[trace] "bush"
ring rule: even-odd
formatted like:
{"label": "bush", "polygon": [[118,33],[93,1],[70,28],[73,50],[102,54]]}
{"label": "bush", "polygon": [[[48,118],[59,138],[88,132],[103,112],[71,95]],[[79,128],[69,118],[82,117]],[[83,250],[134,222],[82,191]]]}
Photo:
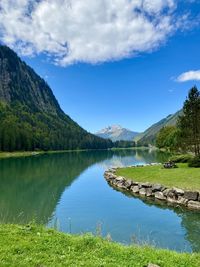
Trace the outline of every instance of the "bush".
{"label": "bush", "polygon": [[170,162],[171,161],[175,163],[189,163],[194,157],[192,155],[188,154],[183,154],[179,155],[173,156],[170,158]]}
{"label": "bush", "polygon": [[198,157],[195,157],[189,161],[189,162],[188,166],[191,167],[200,168],[200,156],[196,156]]}

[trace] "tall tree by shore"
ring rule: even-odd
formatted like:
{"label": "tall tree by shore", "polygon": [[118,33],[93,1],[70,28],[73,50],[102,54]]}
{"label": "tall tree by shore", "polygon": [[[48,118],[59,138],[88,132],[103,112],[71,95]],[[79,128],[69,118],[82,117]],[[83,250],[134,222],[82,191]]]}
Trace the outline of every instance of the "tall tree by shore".
{"label": "tall tree by shore", "polygon": [[178,124],[178,128],[180,132],[181,145],[184,150],[188,150],[194,152],[196,156],[200,156],[200,92],[195,85],[189,92],[188,97],[184,103],[183,110],[183,115],[179,117]]}

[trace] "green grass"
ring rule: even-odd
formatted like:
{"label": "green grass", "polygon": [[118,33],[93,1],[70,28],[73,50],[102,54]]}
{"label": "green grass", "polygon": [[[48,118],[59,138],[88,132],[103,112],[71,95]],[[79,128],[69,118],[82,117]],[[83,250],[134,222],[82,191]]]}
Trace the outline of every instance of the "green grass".
{"label": "green grass", "polygon": [[[9,158],[27,157],[44,154],[51,154],[64,153],[77,152],[94,151],[93,149],[79,149],[75,150],[66,150],[48,151],[25,151],[7,152],[1,152],[0,150],[0,159]],[[149,148],[141,147],[138,148],[134,147],[132,148],[112,148],[111,150],[115,151],[120,150],[144,150]],[[108,150],[106,149],[99,149],[100,151],[104,150]]]}
{"label": "green grass", "polygon": [[104,240],[99,237],[95,237],[91,235],[77,236],[68,235],[49,229],[33,225],[29,226],[4,225],[0,225],[0,266],[30,266],[39,267],[51,266],[55,267],[60,266],[82,266],[93,267],[104,266],[108,267],[133,266],[142,267],[146,266],[150,263],[156,264],[162,267],[174,267],[178,266],[183,267],[199,267],[200,259],[200,254],[180,254],[175,252],[164,250],[158,250],[150,247],[126,246]]}
{"label": "green grass", "polygon": [[[27,157],[39,155],[44,154],[53,154],[64,153],[77,152],[94,151],[87,149],[89,150],[83,149],[85,150],[78,149],[80,150],[76,149],[78,150],[65,150],[49,151],[24,151],[8,152],[1,152],[0,150],[0,159],[9,158],[10,158]],[[103,148],[102,150],[104,150]]]}
{"label": "green grass", "polygon": [[138,168],[126,168],[118,169],[117,171],[117,175],[119,176],[123,176],[127,178],[132,179],[138,182],[143,182],[158,183],[164,185],[168,187],[178,187],[184,189],[192,190],[196,190],[200,191],[200,169],[198,168],[189,168],[187,164],[181,163],[177,164],[179,168],[171,169],[165,169],[161,166],[150,166]]}
{"label": "green grass", "polygon": [[10,158],[21,157],[25,157],[32,156],[44,153],[45,152],[30,152],[32,151],[28,152],[23,152],[24,151],[20,152],[0,152],[0,159],[3,158]]}

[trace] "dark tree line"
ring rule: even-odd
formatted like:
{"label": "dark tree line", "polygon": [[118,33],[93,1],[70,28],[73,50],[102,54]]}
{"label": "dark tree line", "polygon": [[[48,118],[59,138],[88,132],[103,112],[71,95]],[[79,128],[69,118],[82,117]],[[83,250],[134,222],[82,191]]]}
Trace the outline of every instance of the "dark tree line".
{"label": "dark tree line", "polygon": [[136,145],[134,141],[129,141],[122,140],[114,142],[114,147],[117,148],[129,148],[137,146]]}
{"label": "dark tree line", "polygon": [[27,107],[17,103],[9,105],[0,102],[0,151],[16,151],[20,150],[24,151],[45,150],[59,150],[82,149],[104,149],[111,148],[113,145],[112,141],[102,139],[91,134],[84,130],[68,118],[64,113],[59,116],[42,112],[31,112]]}

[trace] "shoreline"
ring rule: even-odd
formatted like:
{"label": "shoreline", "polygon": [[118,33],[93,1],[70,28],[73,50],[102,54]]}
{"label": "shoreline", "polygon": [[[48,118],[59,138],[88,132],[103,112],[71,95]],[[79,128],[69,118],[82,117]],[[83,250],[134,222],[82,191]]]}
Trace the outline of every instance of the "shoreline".
{"label": "shoreline", "polygon": [[64,153],[79,152],[96,151],[111,151],[128,150],[145,150],[149,148],[141,147],[132,147],[130,148],[119,148],[101,149],[84,149],[70,150],[66,150],[48,151],[18,151],[8,152],[0,151],[0,160],[3,159],[11,158],[28,157],[36,156],[40,155],[49,154],[59,154]]}
{"label": "shoreline", "polygon": [[[200,211],[200,193],[198,190],[192,191],[194,190],[187,190],[179,188],[173,187],[171,188],[160,184],[156,184],[147,182],[139,182],[120,176],[115,175],[117,170],[121,168],[113,168],[108,170],[104,174],[104,176],[110,186],[119,189],[124,190],[134,196],[140,198],[144,198],[151,200],[158,200],[164,203],[169,204],[175,206],[183,206],[188,209],[193,210]],[[131,166],[131,168],[144,168],[147,166],[157,166],[162,165],[159,163],[157,164],[148,164],[140,166]]]}

